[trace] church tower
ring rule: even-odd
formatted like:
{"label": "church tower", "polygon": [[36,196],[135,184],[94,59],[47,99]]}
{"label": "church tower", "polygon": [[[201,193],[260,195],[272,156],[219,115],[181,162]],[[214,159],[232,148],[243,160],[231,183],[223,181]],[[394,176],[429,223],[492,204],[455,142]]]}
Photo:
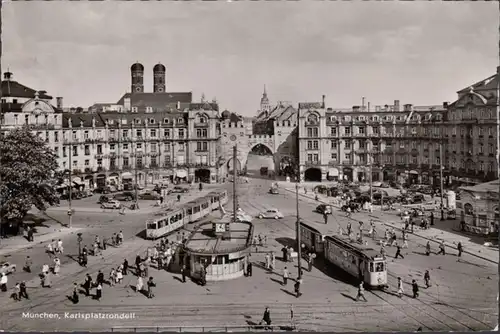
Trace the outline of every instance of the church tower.
{"label": "church tower", "polygon": [[140,93],[144,92],[144,66],[136,61],[131,67],[131,93]]}
{"label": "church tower", "polygon": [[166,68],[163,64],[159,63],[154,66],[153,71],[153,92],[157,93],[161,93],[166,92]]}
{"label": "church tower", "polygon": [[266,86],[264,84],[264,90],[262,98],[261,97],[260,108],[261,112],[263,111],[270,112],[271,108],[269,100],[267,96]]}

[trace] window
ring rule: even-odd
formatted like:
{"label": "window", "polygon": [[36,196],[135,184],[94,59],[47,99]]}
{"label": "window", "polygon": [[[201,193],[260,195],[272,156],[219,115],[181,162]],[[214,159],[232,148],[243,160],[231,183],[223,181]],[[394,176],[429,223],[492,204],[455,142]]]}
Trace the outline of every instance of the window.
{"label": "window", "polygon": [[331,136],[337,136],[337,128],[333,127],[331,129]]}
{"label": "window", "polygon": [[110,136],[111,138],[115,138],[115,130],[110,130]]}
{"label": "window", "polygon": [[206,118],[202,116],[200,116],[199,119],[199,123],[206,123]]}
{"label": "window", "polygon": [[90,131],[86,130],[84,132],[84,139],[89,139],[89,132]]}
{"label": "window", "polygon": [[164,138],[170,138],[170,129],[165,129],[164,132]]}
{"label": "window", "polygon": [[73,149],[72,155],[74,156],[78,156],[78,148],[77,146],[73,146],[72,150]]}
{"label": "window", "polygon": [[25,115],[25,123],[28,124],[29,122],[29,115]]}
{"label": "window", "polygon": [[72,131],[72,136],[73,140],[77,140],[77,131]]}
{"label": "window", "polygon": [[102,146],[103,145],[97,145],[97,154],[102,154],[103,153]]}
{"label": "window", "polygon": [[73,168],[76,168],[78,166],[78,162],[75,160],[73,160]]}
{"label": "window", "polygon": [[136,160],[136,166],[138,167],[142,167],[143,163],[142,157],[137,157]]}
{"label": "window", "polygon": [[115,149],[115,144],[110,144],[110,150],[114,151]]}
{"label": "window", "polygon": [[142,130],[138,130],[140,129],[136,130],[136,135],[138,138],[142,138]]}
{"label": "window", "polygon": [[85,145],[84,148],[84,153],[86,156],[90,155],[90,147],[89,145]]}
{"label": "window", "polygon": [[318,137],[319,135],[319,129],[316,127],[310,127],[308,128],[307,129],[307,137]]}
{"label": "window", "polygon": [[308,162],[312,162],[313,156],[312,154],[308,154],[308,159],[307,160]]}
{"label": "window", "polygon": [[[150,119],[150,124],[155,124],[155,119],[153,118]],[[149,108],[149,107],[148,106],[148,108]]]}
{"label": "window", "polygon": [[313,160],[314,162],[318,162],[319,160],[319,155],[317,154],[313,154]]}
{"label": "window", "polygon": [[157,133],[156,129],[151,129],[150,132],[150,136],[154,138],[156,138],[157,134]]}
{"label": "window", "polygon": [[178,131],[179,139],[183,139],[184,137],[184,129],[179,129]]}
{"label": "window", "polygon": [[128,138],[128,130],[123,130],[123,138]]}
{"label": "window", "polygon": [[197,149],[195,150],[200,151],[208,151],[208,142],[197,142],[196,145],[197,143]]}
{"label": "window", "polygon": [[372,130],[373,134],[378,134],[379,132],[379,128],[377,127],[372,127]]}
{"label": "window", "polygon": [[488,135],[491,136],[493,135],[493,129],[494,128],[490,127],[488,129]]}
{"label": "window", "polygon": [[344,127],[344,134],[348,136],[351,135],[351,131],[350,127]]}
{"label": "window", "polygon": [[[135,119],[135,123],[137,124],[141,124],[141,120],[139,119]],[[133,107],[133,109],[135,108],[137,107]],[[133,110],[133,112],[137,112],[135,111]]]}
{"label": "window", "polygon": [[110,168],[115,168],[116,166],[116,158],[110,158]]}
{"label": "window", "polygon": [[136,145],[136,149],[138,149],[142,150],[142,143],[137,143]]}
{"label": "window", "polygon": [[331,149],[337,149],[337,142],[335,141],[331,141]]}
{"label": "window", "polygon": [[151,143],[151,152],[155,152],[153,153],[157,152],[157,143]]}
{"label": "window", "polygon": [[59,135],[58,137],[59,133],[58,132],[54,132],[54,140],[55,142],[59,142]]}
{"label": "window", "polygon": [[66,147],[63,146],[62,150],[63,152],[63,157],[67,157],[67,154]]}
{"label": "window", "polygon": [[151,165],[153,166],[157,166],[157,160],[156,156],[152,157],[151,158]]}
{"label": "window", "polygon": [[495,152],[493,144],[489,144],[489,153],[491,154],[495,153],[494,150]]}
{"label": "window", "polygon": [[183,152],[185,147],[184,142],[179,142],[178,145],[179,149],[178,147],[178,151]]}
{"label": "window", "polygon": [[129,147],[128,148],[128,144],[124,143],[123,145],[123,149],[124,151],[128,151]]}
{"label": "window", "polygon": [[344,146],[344,147],[346,150],[350,150],[352,146],[352,142],[348,140],[346,140]]}
{"label": "window", "polygon": [[331,156],[331,160],[337,160],[337,153],[332,153]]}
{"label": "window", "polygon": [[164,118],[163,122],[166,124],[169,124],[170,120],[168,118]]}
{"label": "window", "polygon": [[480,162],[480,171],[484,172],[484,162]]}
{"label": "window", "polygon": [[484,145],[481,144],[479,147],[479,153],[482,154],[484,153]]}
{"label": "window", "polygon": [[196,132],[198,138],[207,138],[207,129],[197,129]]}
{"label": "window", "polygon": [[184,121],[185,120],[181,117],[179,117],[177,121],[179,123],[177,124],[182,124]]}
{"label": "window", "polygon": [[479,126],[478,131],[479,136],[483,136],[484,134],[484,130],[481,126],[480,128]]}
{"label": "window", "polygon": [[171,148],[170,143],[165,143],[164,147],[164,151],[167,152],[171,151],[170,150],[170,146]]}
{"label": "window", "polygon": [[358,133],[362,135],[366,134],[365,133],[365,128],[363,127],[358,127]]}
{"label": "window", "polygon": [[351,159],[351,154],[350,153],[346,153],[345,156],[345,160],[350,161]]}
{"label": "window", "polygon": [[182,165],[183,163],[184,165],[185,159],[184,155],[178,155],[177,158],[177,163]]}
{"label": "window", "polygon": [[86,165],[84,166],[89,166],[90,164],[90,160],[86,159],[84,163]]}
{"label": "window", "polygon": [[128,157],[124,157],[123,160],[123,166],[126,167],[129,165],[129,159]]}
{"label": "window", "polygon": [[359,149],[365,149],[366,147],[366,142],[364,141],[359,141]]}

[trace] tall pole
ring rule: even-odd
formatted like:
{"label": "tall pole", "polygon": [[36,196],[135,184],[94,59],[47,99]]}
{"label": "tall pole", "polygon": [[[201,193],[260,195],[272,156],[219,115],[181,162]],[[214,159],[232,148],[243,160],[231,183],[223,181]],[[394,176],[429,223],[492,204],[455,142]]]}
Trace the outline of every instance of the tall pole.
{"label": "tall pole", "polygon": [[439,145],[440,151],[439,150],[440,156],[440,187],[441,207],[441,220],[444,221],[444,202],[443,177],[443,156],[442,152],[443,150],[442,148],[443,144],[443,140],[444,139],[440,138],[440,147]]}
{"label": "tall pole", "polygon": [[298,279],[301,279],[302,275],[301,261],[302,253],[301,244],[302,246],[301,240],[300,227],[300,223],[299,202],[299,183],[297,180],[296,187],[296,229],[297,251],[297,259],[298,275]]}
{"label": "tall pole", "polygon": [[69,160],[69,171],[68,175],[69,181],[69,207],[67,215],[68,213],[69,223],[68,221],[69,226],[67,227],[71,228],[72,226],[72,150],[73,148],[72,137],[70,137],[69,156],[68,154]]}
{"label": "tall pole", "polygon": [[132,152],[134,155],[134,174],[135,182],[134,186],[135,198],[135,202],[134,204],[135,210],[139,210],[138,195],[138,180],[137,161],[137,151],[135,147],[136,143],[136,140],[134,140],[134,136],[133,129],[131,130],[132,146]]}
{"label": "tall pole", "polygon": [[233,222],[237,222],[237,212],[238,208],[237,197],[237,145],[234,145],[233,150]]}
{"label": "tall pole", "polygon": [[[497,176],[498,179],[500,176],[500,21],[499,19],[498,34],[498,39],[499,43],[498,48],[499,48],[497,72],[497,92],[496,96],[497,98],[496,105],[497,111],[496,109],[497,119],[497,151],[496,149],[497,155],[497,170],[498,168]],[[500,245],[500,235],[497,228],[498,241]],[[498,3],[498,10],[500,15],[500,0]],[[499,206],[500,204],[500,185],[499,187]],[[500,313],[499,318],[497,324],[500,323]],[[495,224],[499,224],[498,220]],[[500,273],[500,265],[499,267],[499,275]],[[499,281],[499,289],[500,287],[500,279]],[[497,296],[497,304],[498,302],[498,294]],[[496,328],[498,330],[498,324]]]}
{"label": "tall pole", "polygon": [[[371,154],[368,154],[369,164],[369,173],[370,191],[370,206],[374,205],[373,204],[373,163]],[[383,207],[383,204],[382,205]]]}

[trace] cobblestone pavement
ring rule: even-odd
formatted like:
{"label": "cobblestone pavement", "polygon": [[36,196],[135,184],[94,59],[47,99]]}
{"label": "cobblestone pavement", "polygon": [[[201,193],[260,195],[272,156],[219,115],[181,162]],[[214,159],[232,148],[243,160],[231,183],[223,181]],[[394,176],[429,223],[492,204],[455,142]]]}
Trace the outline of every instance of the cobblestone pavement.
{"label": "cobblestone pavement", "polygon": [[[254,219],[255,233],[267,236],[267,244],[253,251],[254,276],[223,282],[210,282],[202,288],[193,282],[181,283],[178,275],[153,269],[149,272],[157,282],[154,300],[132,290],[136,279],[132,273],[126,276],[122,284],[112,287],[104,286],[102,301],[97,301],[81,296],[79,304],[73,305],[66,296],[70,294],[74,282],[82,282],[87,272],[94,276],[100,269],[108,276],[110,268],[119,264],[126,258],[132,263],[136,255],[152,244],[127,232],[128,239],[123,246],[106,250],[101,258],[91,258],[87,270],[72,261],[63,264],[61,276],[54,279],[53,289],[41,289],[35,276],[28,281],[31,301],[13,302],[5,293],[0,298],[2,328],[17,331],[33,329],[56,330],[109,330],[113,327],[162,326],[200,326],[215,327],[252,325],[260,322],[265,306],[270,306],[273,324],[291,324],[290,312],[293,308],[294,320],[299,329],[325,331],[413,331],[420,327],[426,330],[469,330],[492,329],[496,326],[497,308],[496,296],[497,288],[497,266],[480,258],[466,257],[459,263],[455,254],[426,256],[422,254],[426,240],[416,236],[410,236],[409,248],[403,251],[404,259],[394,260],[391,256],[394,251],[388,247],[389,287],[387,292],[376,291],[366,292],[367,302],[353,302],[357,290],[352,281],[337,270],[318,261],[311,272],[305,272],[302,297],[292,296],[293,281],[286,286],[281,285],[281,274],[285,265],[296,277],[297,267],[295,263],[283,263],[278,258],[276,271],[271,272],[261,269],[265,253],[271,251],[279,252],[283,244],[293,244],[295,236],[295,199],[293,194],[283,190],[277,195],[268,194],[269,180],[251,180],[249,184],[241,184],[239,203],[243,210],[255,217],[261,210],[273,207],[280,209],[286,217],[281,220],[266,220]],[[429,289],[422,288],[420,297],[415,300],[406,295],[401,299],[394,295],[397,276],[402,277],[407,291],[411,291],[409,284],[413,278],[423,285],[422,274],[430,269],[432,285]],[[66,319],[66,313],[70,315],[93,312],[135,314],[135,319]],[[322,217],[313,211],[317,204],[314,200],[300,197],[300,215],[304,220],[322,222]],[[59,316],[57,320],[23,318],[22,313],[28,311],[34,314],[50,312]],[[348,223],[348,218],[336,212],[329,221],[333,230]],[[380,218],[379,231],[384,221],[376,212],[353,215],[356,220]],[[123,225],[137,226],[138,215]],[[16,272],[9,282],[10,286],[23,275]]]}

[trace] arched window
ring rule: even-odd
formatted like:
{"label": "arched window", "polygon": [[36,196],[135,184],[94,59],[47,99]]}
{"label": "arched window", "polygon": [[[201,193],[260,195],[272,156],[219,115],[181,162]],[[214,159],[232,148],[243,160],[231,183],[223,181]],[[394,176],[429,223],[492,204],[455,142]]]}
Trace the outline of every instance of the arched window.
{"label": "arched window", "polygon": [[464,206],[464,213],[467,215],[473,215],[474,212],[473,207],[471,204],[467,203]]}

